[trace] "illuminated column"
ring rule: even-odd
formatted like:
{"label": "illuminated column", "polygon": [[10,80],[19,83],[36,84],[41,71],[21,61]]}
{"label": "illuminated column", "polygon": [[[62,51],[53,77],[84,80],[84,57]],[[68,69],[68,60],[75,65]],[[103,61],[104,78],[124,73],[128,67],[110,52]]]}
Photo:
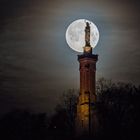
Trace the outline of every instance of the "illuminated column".
{"label": "illuminated column", "polygon": [[98,59],[98,55],[96,55],[92,54],[92,49],[90,45],[90,27],[88,23],[85,29],[85,43],[84,52],[82,55],[78,55],[78,60],[80,64],[79,70],[80,72],[80,91],[78,100],[77,109],[76,129],[78,135],[80,135],[94,133],[94,124],[95,120],[94,113],[94,107],[96,100],[96,95],[95,91],[96,87],[95,88],[96,76],[96,63]]}

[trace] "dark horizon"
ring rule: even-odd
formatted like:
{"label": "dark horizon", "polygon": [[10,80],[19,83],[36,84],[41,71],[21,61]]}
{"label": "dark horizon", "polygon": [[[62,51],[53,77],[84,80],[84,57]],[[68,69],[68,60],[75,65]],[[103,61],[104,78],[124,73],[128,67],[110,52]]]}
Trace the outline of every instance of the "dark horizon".
{"label": "dark horizon", "polygon": [[65,90],[73,88],[79,90],[79,64],[77,60],[77,53],[71,50],[68,46],[65,40],[65,33],[68,26],[73,20],[84,18],[90,20],[96,24],[100,33],[100,39],[98,44],[93,51],[94,53],[99,55],[99,59],[97,63],[97,79],[103,77],[106,79],[110,79],[115,82],[121,82],[132,83],[136,85],[140,85],[140,80],[139,76],[140,72],[140,46],[139,48],[140,41],[138,38],[140,29],[139,25],[140,21],[139,16],[139,8],[140,2],[137,0],[126,0],[122,1],[108,0],[104,1],[92,0],[79,0],[75,1],[73,0],[69,1],[61,0],[44,0],[40,1],[34,0],[0,0],[0,109],[2,114],[15,108],[26,108],[38,112],[51,112],[54,108],[56,104],[60,101],[60,97]]}

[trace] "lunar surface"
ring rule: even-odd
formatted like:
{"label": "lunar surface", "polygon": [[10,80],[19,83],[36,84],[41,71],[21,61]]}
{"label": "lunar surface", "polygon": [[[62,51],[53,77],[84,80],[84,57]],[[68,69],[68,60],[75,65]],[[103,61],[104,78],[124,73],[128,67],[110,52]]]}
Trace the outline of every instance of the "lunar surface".
{"label": "lunar surface", "polygon": [[94,23],[88,20],[84,19],[79,19],[71,23],[68,27],[66,31],[66,39],[67,43],[69,46],[69,47],[78,52],[83,52],[83,48],[85,45],[85,32],[86,22],[89,22],[90,26],[90,43],[92,48],[94,48],[97,44],[99,40],[99,33],[98,29]]}

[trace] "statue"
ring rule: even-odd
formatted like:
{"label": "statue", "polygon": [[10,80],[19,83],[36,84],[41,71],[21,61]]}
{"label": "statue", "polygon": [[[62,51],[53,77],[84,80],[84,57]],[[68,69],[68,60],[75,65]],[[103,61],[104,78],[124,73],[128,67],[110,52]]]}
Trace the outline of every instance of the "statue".
{"label": "statue", "polygon": [[90,46],[88,47],[92,46],[90,44],[90,26],[88,22],[86,22],[85,33],[85,46]]}

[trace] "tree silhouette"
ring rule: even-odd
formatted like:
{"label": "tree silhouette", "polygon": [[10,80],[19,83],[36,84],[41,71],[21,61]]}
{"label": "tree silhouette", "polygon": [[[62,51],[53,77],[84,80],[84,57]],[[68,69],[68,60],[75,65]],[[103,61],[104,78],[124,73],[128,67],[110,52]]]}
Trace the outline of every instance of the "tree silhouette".
{"label": "tree silhouette", "polygon": [[[101,140],[105,139],[112,140],[125,140],[134,139],[132,140],[138,139],[139,135],[140,119],[140,86],[136,86],[132,84],[126,83],[114,83],[110,80],[102,78],[97,81],[97,94],[96,113],[99,123],[98,131],[97,131],[96,137],[94,137],[94,140]],[[16,140],[44,140],[49,139],[47,140],[68,139],[88,139],[87,137],[83,137],[75,138],[74,129],[75,131],[75,126],[76,108],[78,92],[77,90],[69,90],[64,92],[64,93],[60,98],[60,103],[56,106],[54,115],[49,118],[47,117],[46,113],[40,113],[36,114],[25,110],[16,110],[9,113],[4,116],[0,119],[0,139],[5,140],[13,139]]]}
{"label": "tree silhouette", "polygon": [[137,127],[138,129],[140,122],[138,118],[140,117],[139,111],[140,113],[140,88],[139,86],[137,87],[131,84],[121,83],[112,83],[111,81],[107,81],[104,79],[100,79],[99,83],[101,83],[99,90],[97,90],[98,100],[97,107],[98,111],[98,115],[100,122],[100,132],[104,138],[105,137],[112,139],[134,139],[139,136]]}
{"label": "tree silhouette", "polygon": [[55,136],[53,134],[53,137],[55,137],[58,139],[60,135],[61,139],[62,139],[62,136],[65,140],[66,136],[68,140],[69,139],[74,136],[75,126],[76,107],[77,99],[77,94],[78,96],[77,90],[72,89],[68,89],[70,90],[64,92],[60,100],[61,100],[59,104],[56,106],[55,110],[55,114],[52,116],[51,121],[49,128],[51,131],[51,133],[55,133]]}

